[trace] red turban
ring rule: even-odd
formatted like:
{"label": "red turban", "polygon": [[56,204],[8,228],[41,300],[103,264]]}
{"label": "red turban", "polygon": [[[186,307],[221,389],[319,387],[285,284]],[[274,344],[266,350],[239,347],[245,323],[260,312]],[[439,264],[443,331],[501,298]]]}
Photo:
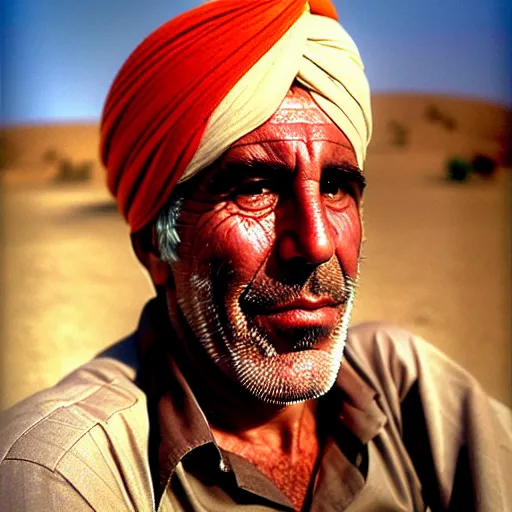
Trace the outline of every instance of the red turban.
{"label": "red turban", "polygon": [[[371,130],[369,92],[357,48],[338,23],[335,9],[328,0],[216,0],[189,11],[166,23],[151,34],[134,50],[117,75],[106,100],[101,125],[101,158],[107,170],[107,184],[134,233],[152,220],[168,199],[177,183],[192,176],[218,158],[234,141],[260,125],[274,113],[295,79],[307,86],[319,104],[344,131],[362,161]],[[340,51],[346,56],[338,66]]]}

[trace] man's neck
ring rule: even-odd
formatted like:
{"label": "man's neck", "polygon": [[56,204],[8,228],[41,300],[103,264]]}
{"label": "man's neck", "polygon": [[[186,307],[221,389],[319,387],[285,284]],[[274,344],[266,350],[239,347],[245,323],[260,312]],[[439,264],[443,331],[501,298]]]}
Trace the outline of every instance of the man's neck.
{"label": "man's neck", "polygon": [[230,418],[229,425],[224,422],[223,426],[211,425],[212,431],[216,440],[220,446],[230,451],[229,446],[234,444],[238,446],[252,446],[255,450],[260,449],[268,450],[289,457],[292,462],[296,461],[306,446],[311,443],[312,438],[317,438],[316,418],[315,414],[316,402],[312,401],[287,406],[264,421],[254,419],[250,421],[239,421],[238,415],[234,415]]}
{"label": "man's neck", "polygon": [[268,422],[249,427],[226,430],[220,429],[212,425],[211,429],[218,445],[225,450],[246,459],[265,475],[286,495],[297,511],[303,510],[313,480],[320,451],[320,443],[317,433],[317,428],[315,412],[316,403],[312,401],[288,406],[273,417]]}

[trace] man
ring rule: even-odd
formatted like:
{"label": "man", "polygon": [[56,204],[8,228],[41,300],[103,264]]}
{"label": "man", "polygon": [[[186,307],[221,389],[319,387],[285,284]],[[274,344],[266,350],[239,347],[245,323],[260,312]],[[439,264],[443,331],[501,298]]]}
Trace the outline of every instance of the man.
{"label": "man", "polygon": [[19,404],[8,413],[1,434],[1,494],[5,510],[159,510],[163,511],[290,510],[334,511],[387,510],[509,510],[512,500],[504,475],[512,448],[509,412],[488,398],[471,377],[423,341],[398,328],[374,324],[347,329],[357,283],[362,236],[361,205],[365,179],[362,171],[371,129],[369,90],[356,46],[340,25],[329,1],[217,0],[190,11],[156,30],[130,56],[115,80],[105,106],[102,127],[102,152],[110,187],[130,225],[135,252],[153,280],[158,296],[145,307],[137,332],[49,389]]}

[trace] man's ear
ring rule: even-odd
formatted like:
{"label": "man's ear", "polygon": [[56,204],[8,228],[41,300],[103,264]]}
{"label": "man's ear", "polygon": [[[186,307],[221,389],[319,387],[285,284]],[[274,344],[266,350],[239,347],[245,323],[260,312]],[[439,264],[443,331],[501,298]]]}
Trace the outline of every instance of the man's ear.
{"label": "man's ear", "polygon": [[153,227],[148,227],[141,231],[131,234],[132,247],[138,259],[148,272],[155,286],[156,287],[174,288],[174,281],[172,271],[169,264],[161,260]]}

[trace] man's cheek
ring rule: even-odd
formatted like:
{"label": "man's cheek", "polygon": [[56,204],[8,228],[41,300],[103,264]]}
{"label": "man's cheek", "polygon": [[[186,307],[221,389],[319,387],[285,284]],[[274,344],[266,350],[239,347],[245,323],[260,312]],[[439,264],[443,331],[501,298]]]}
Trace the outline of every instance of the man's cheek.
{"label": "man's cheek", "polygon": [[336,248],[336,253],[344,271],[349,278],[357,279],[358,266],[362,234],[362,227],[360,215],[357,208],[353,208],[340,214],[331,214],[331,223],[334,232]]}
{"label": "man's cheek", "polygon": [[244,263],[247,259],[260,261],[268,256],[274,242],[275,237],[274,214],[270,214],[263,217],[256,218],[240,216],[236,223],[236,227],[233,231],[233,239],[237,247],[239,253],[240,261]]}
{"label": "man's cheek", "polygon": [[202,231],[205,236],[198,236],[193,245],[193,251],[194,257],[198,263],[209,263],[216,267],[220,265],[227,266],[232,274],[251,280],[255,272],[261,265],[269,253],[272,245],[273,236],[272,221],[268,217],[262,218],[254,218],[238,215],[230,215],[212,222],[204,224]]}
{"label": "man's cheek", "polygon": [[178,232],[180,240],[178,248],[178,254],[181,260],[195,259],[200,258],[205,259],[211,249],[212,245],[222,234],[225,230],[224,223],[231,218],[226,202],[218,203],[214,208],[210,205],[198,200],[193,201],[189,201],[183,208],[180,215],[178,227]]}

